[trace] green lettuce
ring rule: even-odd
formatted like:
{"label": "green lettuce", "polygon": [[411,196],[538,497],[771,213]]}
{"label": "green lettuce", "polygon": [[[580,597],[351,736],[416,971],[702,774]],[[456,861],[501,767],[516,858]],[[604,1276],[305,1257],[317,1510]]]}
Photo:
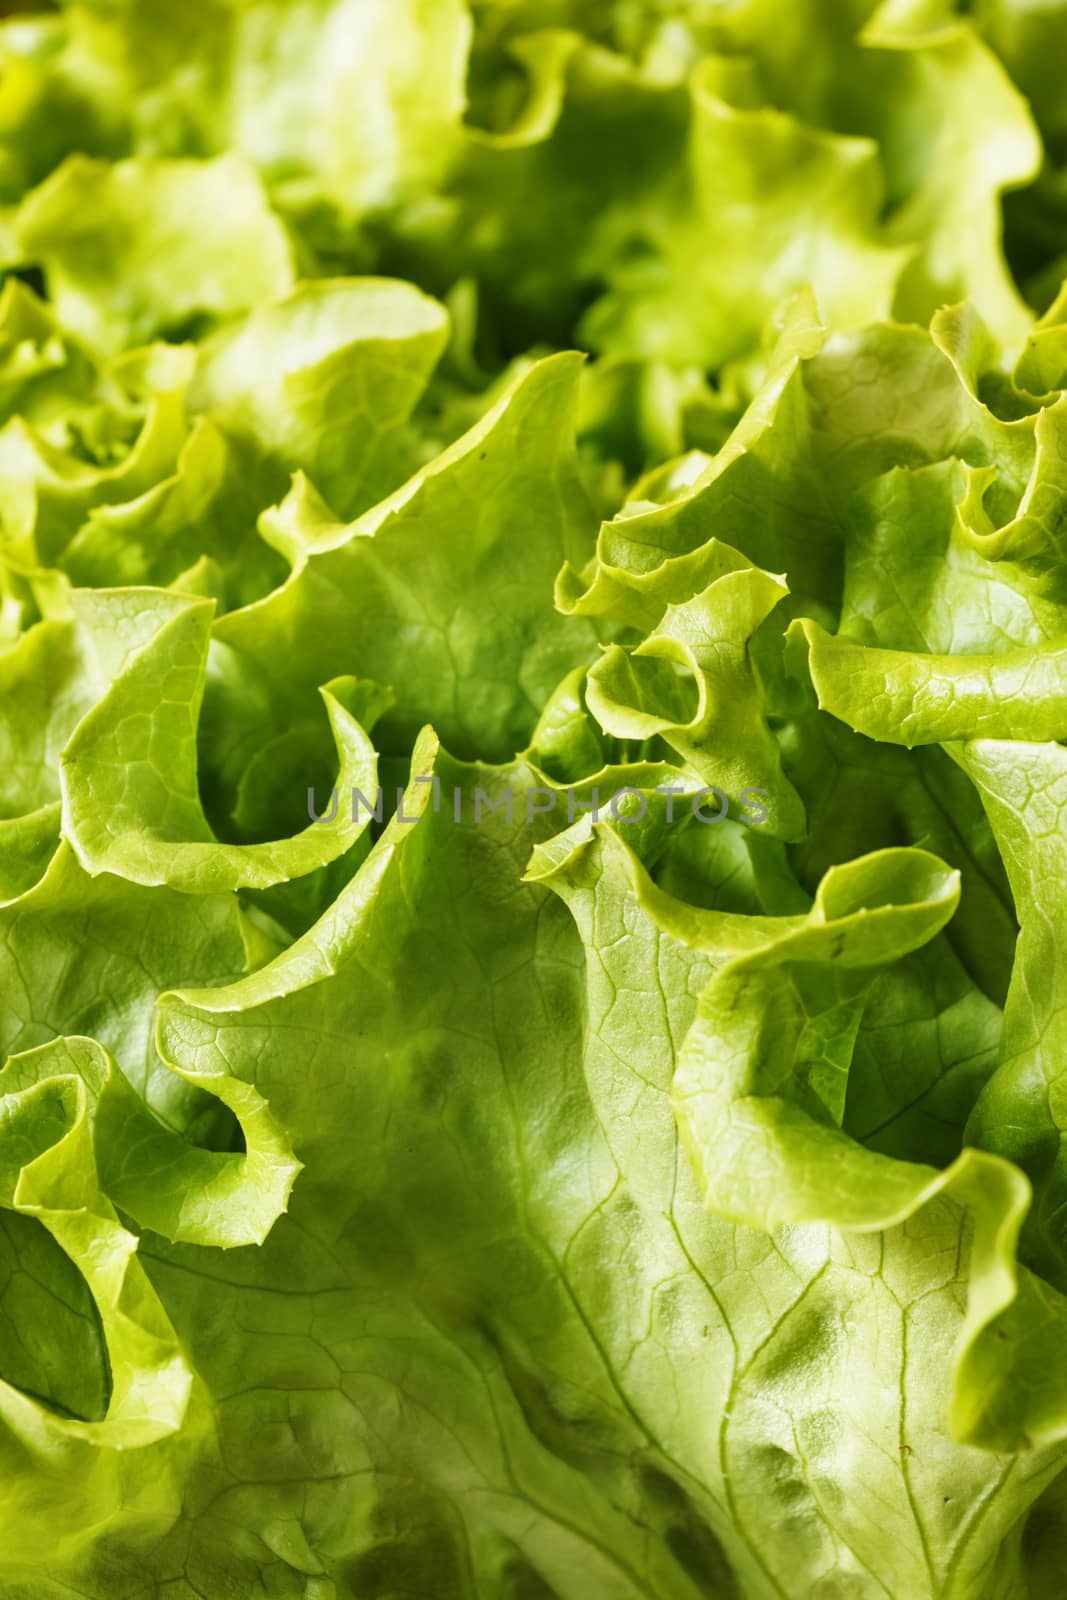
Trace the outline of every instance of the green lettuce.
{"label": "green lettuce", "polygon": [[70,0],[0,22],[0,1406],[0,1597],[23,1600],[1055,1600],[1067,1565],[1067,911],[1067,247],[1062,0],[802,0]]}

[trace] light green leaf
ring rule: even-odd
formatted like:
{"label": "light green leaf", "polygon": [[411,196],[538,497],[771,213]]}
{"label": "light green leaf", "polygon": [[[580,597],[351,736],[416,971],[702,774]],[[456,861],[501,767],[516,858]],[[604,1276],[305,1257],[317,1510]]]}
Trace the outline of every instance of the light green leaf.
{"label": "light green leaf", "polygon": [[174,468],[143,493],[92,508],[60,556],[60,565],[75,586],[108,588],[117,584],[186,587],[180,580],[200,561],[210,561],[218,578],[212,590],[225,608],[253,602],[285,580],[285,563],[256,533],[256,520],[270,494],[253,456],[237,448],[212,422],[202,417],[194,423],[178,455]]}
{"label": "light green leaf", "polygon": [[339,517],[353,517],[394,489],[414,462],[408,422],[446,342],[448,321],[444,308],[400,281],[363,279],[318,282],[302,286],[294,295],[252,313],[247,320],[202,345],[190,403],[235,437],[244,440],[273,468],[282,492],[293,470],[305,472]]}
{"label": "light green leaf", "polygon": [[142,343],[159,333],[174,333],[196,316],[225,317],[287,292],[294,280],[293,250],[253,171],[236,156],[227,155],[210,162],[135,159],[112,166],[74,155],[22,203],[14,223],[22,259],[41,265],[61,320],[92,346],[109,352]]}
{"label": "light green leaf", "polygon": [[123,619],[135,614],[139,635],[106,693],[78,725],[62,753],[63,827],[83,866],[94,876],[107,871],[133,882],[164,885],[187,892],[215,894],[243,886],[263,888],[313,871],[348,851],[369,818],[355,816],[348,798],[354,789],[372,798],[377,788],[377,764],[371,741],[343,703],[352,680],[337,680],[322,691],[338,753],[337,789],[345,801],[337,807],[337,824],[312,822],[298,837],[275,843],[231,845],[214,840],[199,799],[196,740],[213,609],[212,603],[154,590],[98,591],[94,602],[98,623],[121,628]]}
{"label": "light green leaf", "polygon": [[682,604],[669,605],[659,626],[630,651],[612,644],[588,673],[587,704],[606,732],[619,738],[643,740],[660,735],[698,780],[725,795],[744,817],[745,807],[758,798],[762,821],[772,834],[791,839],[803,833],[804,819],[800,800],[782,773],[780,753],[765,720],[762,693],[751,662],[753,636],[787,592],[783,581],[752,566],[725,573],[705,590]]}
{"label": "light green leaf", "polygon": [[1018,744],[978,739],[953,748],[953,754],[977,786],[1005,862],[1022,928],[1006,1004],[1000,1063],[975,1108],[967,1130],[970,1141],[1013,1159],[1032,1177],[1036,1200],[1028,1226],[1029,1256],[1054,1283],[1064,1282],[1063,1190],[1064,1180],[1061,1128],[1064,1114],[1060,1088],[1061,972],[1059,953],[1064,939],[1062,886],[1064,877],[1063,808],[1067,800],[1067,753],[1060,744]]}
{"label": "light green leaf", "polygon": [[875,144],[810,128],[780,111],[751,107],[751,80],[735,62],[711,58],[694,71],[686,174],[678,191],[660,198],[638,221],[645,247],[630,264],[620,262],[610,274],[612,288],[585,320],[585,333],[594,346],[621,353],[715,366],[748,353],[758,341],[766,319],[786,297],[813,282],[821,305],[835,327],[854,328],[887,316],[906,253],[881,241],[876,219],[884,197]]}
{"label": "light green leaf", "polygon": [[[99,1420],[84,1420],[48,1413],[6,1383],[0,1383],[0,1412],[6,1433],[20,1439],[29,1452],[48,1450],[86,1458],[88,1445],[112,1452],[145,1446],[176,1432],[184,1422],[193,1378],[174,1332],[137,1256],[137,1238],[123,1227],[99,1185],[93,1154],[91,1109],[83,1075],[92,1048],[87,1040],[64,1039],[33,1053],[12,1058],[0,1074],[0,1206],[39,1221],[82,1273],[106,1342],[110,1392],[106,1412]],[[8,1493],[7,1515],[14,1513],[21,1498],[18,1487]]]}
{"label": "light green leaf", "polygon": [[990,655],[930,655],[876,648],[829,635],[816,622],[806,619],[794,625],[807,642],[809,667],[821,706],[868,738],[908,746],[958,740],[966,737],[1037,740],[1067,735],[1067,645],[1038,646]]}
{"label": "light green leaf", "polygon": [[[267,701],[273,726],[279,713],[303,715],[309,693],[338,673],[355,672],[392,685],[398,698],[382,723],[382,749],[404,749],[422,723],[430,720],[460,753],[502,758],[527,743],[543,699],[569,668],[589,658],[593,642],[588,624],[551,615],[552,582],[562,559],[582,563],[590,541],[589,512],[574,463],[573,420],[578,362],[570,356],[542,361],[519,380],[478,426],[390,497],[350,526],[335,522],[302,479],[263,530],[295,562],[291,577],[275,596],[219,620],[214,635],[233,657],[233,672],[247,674]],[[246,737],[252,747],[260,735],[250,726]]]}

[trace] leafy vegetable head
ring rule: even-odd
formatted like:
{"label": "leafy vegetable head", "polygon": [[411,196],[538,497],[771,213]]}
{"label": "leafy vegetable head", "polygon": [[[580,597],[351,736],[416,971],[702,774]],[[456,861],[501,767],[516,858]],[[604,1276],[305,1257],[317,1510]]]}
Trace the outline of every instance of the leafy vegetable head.
{"label": "leafy vegetable head", "polygon": [[16,1600],[162,1595],[178,1600],[476,1600],[1031,1600],[1059,1594],[1067,1539],[1067,1100],[1067,580],[1067,344],[1062,113],[1051,64],[1067,36],[1065,4],[654,0],[75,0],[0,23],[0,1292],[0,1591]]}

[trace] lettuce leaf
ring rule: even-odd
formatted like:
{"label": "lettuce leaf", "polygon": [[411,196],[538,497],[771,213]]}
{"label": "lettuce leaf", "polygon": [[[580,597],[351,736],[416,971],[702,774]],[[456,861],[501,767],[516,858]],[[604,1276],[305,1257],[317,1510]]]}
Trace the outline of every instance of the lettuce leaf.
{"label": "lettuce leaf", "polygon": [[1063,120],[1056,75],[1067,5],[1016,0],[739,0],[70,0],[0,22],[0,1431],[0,1595],[9,1600],[888,1600],[1039,1600],[1059,1594],[1067,1555],[1067,1202],[1064,995],[1067,966],[1067,314]]}

